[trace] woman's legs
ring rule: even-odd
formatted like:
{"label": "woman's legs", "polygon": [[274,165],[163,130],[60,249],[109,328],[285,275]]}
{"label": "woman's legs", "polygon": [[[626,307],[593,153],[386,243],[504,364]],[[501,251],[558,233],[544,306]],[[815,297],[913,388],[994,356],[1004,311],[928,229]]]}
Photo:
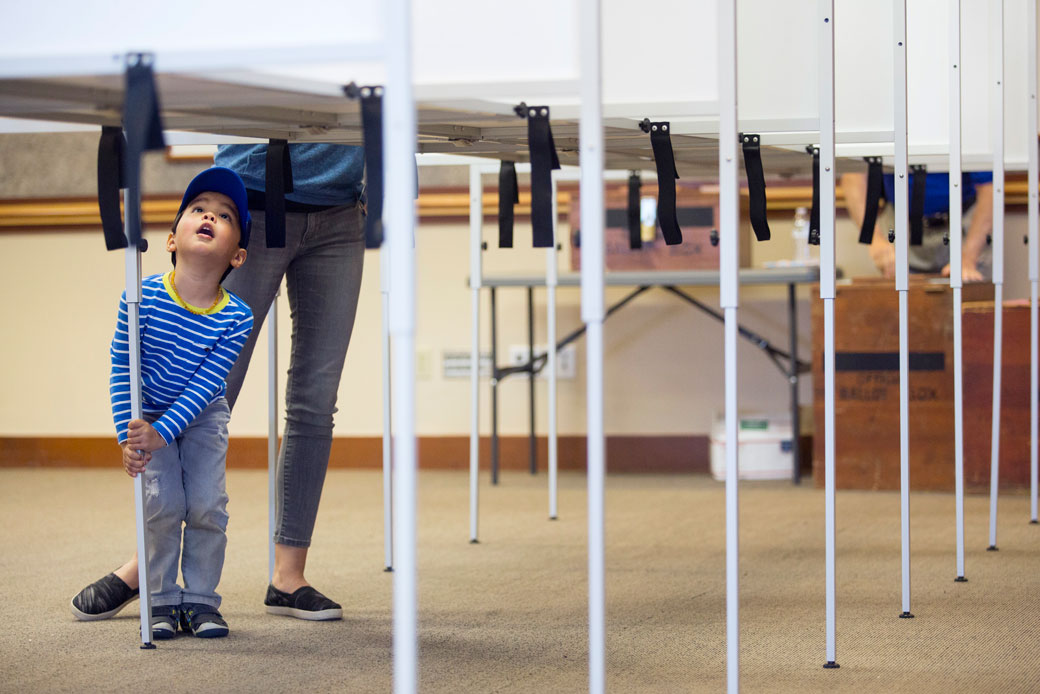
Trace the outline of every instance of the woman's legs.
{"label": "woman's legs", "polygon": [[293,593],[301,587],[309,584],[304,576],[308,547],[298,547],[275,543],[275,567],[271,583],[280,590],[287,593]]}
{"label": "woman's legs", "polygon": [[308,223],[297,254],[287,271],[286,277],[293,324],[292,348],[286,393],[286,427],[279,459],[274,586],[281,591],[292,592],[308,583],[303,574],[331,449],[333,420],[340,379],[356,313],[364,255],[363,216],[356,206],[307,215]]}
{"label": "woman's legs", "polygon": [[232,411],[242,386],[259,334],[288,267],[298,250],[301,238],[306,227],[306,214],[286,214],[286,244],[284,248],[268,248],[266,244],[265,216],[263,210],[252,210],[253,223],[246,264],[230,273],[223,284],[226,289],[245,301],[253,313],[253,328],[227,378],[226,398]]}
{"label": "woman's legs", "polygon": [[113,572],[118,577],[126,583],[130,588],[135,589],[139,587],[139,570],[136,550],[132,557],[125,563]]}

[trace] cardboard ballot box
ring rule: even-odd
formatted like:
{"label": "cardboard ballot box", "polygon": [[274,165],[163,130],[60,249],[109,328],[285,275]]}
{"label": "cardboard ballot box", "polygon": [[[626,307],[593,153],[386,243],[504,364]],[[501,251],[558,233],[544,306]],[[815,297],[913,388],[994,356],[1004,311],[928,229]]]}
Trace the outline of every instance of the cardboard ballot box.
{"label": "cardboard ballot box", "polygon": [[[710,243],[711,231],[718,228],[718,191],[701,192],[698,187],[677,182],[676,199],[677,219],[683,235],[683,243],[669,246],[665,243],[656,213],[656,204],[644,207],[642,221],[642,248],[630,249],[627,212],[628,208],[628,185],[609,184],[605,190],[605,263],[607,271],[672,270],[719,269],[719,247]],[[581,268],[580,231],[580,195],[575,191],[570,205],[571,253],[571,269],[578,272]],[[747,216],[747,199],[742,197],[741,224],[742,239],[749,239],[750,225]],[[739,267],[748,267],[750,263],[750,242],[741,241]],[[643,199],[656,203],[657,187],[653,184],[642,185],[641,194]]]}
{"label": "cardboard ballot box", "polygon": [[[870,278],[839,282],[835,302],[835,485],[847,489],[898,489],[900,477],[899,428],[900,383],[898,365],[899,335],[899,301],[892,280]],[[952,292],[946,278],[912,277],[908,294],[910,363],[909,390],[909,456],[911,489],[946,490],[954,489],[954,413]],[[967,284],[962,291],[964,391],[964,464],[966,489],[985,492],[989,486],[992,379],[993,306],[991,283]],[[1008,489],[1029,486],[1029,307],[1011,302],[1005,305],[1002,375],[1001,486]],[[812,356],[815,432],[813,447],[814,484],[824,486],[823,304],[815,291],[812,306]]]}

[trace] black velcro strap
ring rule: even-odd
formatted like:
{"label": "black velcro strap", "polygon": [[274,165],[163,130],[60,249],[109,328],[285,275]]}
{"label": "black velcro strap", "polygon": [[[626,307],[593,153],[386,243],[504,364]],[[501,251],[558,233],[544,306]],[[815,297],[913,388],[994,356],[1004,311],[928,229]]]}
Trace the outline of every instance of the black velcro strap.
{"label": "black velcro strap", "polygon": [[880,201],[884,193],[882,163],[882,157],[866,157],[865,160],[868,164],[867,182],[864,214],[859,237],[859,243],[869,245],[872,241],[875,228]]}
{"label": "black velcro strap", "polygon": [[384,179],[382,129],[382,105],[383,87],[361,87],[360,98],[367,177],[365,243],[367,248],[372,249],[381,247],[384,237],[383,228]]}
{"label": "black velcro strap", "polygon": [[912,188],[909,209],[909,243],[916,246],[923,244],[924,227],[923,222],[927,172],[927,167],[923,165],[915,165],[910,167],[910,173],[912,180]]}
{"label": "black velcro strap", "polygon": [[820,245],[820,193],[819,170],[819,147],[813,146],[807,146],[806,151],[812,155],[812,178],[813,182],[812,205],[810,217],[810,225],[808,243],[811,245]]}
{"label": "black velcro strap", "polygon": [[629,241],[630,249],[639,249],[642,247],[641,232],[640,206],[641,188],[641,178],[638,172],[632,171],[628,180],[628,193],[627,222],[629,234]]}
{"label": "black velcro strap", "polygon": [[534,247],[552,247],[554,239],[551,171],[560,167],[552,135],[549,118],[549,109],[546,105],[527,108],[528,140],[531,168],[531,218]]}
{"label": "black velcro strap", "polygon": [[127,58],[127,65],[125,85],[123,125],[126,135],[126,147],[124,159],[124,183],[127,190],[128,199],[134,201],[125,205],[126,227],[130,243],[136,245],[141,241],[140,196],[140,183],[141,157],[145,151],[160,150],[165,148],[158,96],[154,80],[151,54],[130,54]]}
{"label": "black velcro strap", "polygon": [[649,129],[652,148],[656,164],[658,181],[658,218],[666,244],[673,245],[682,243],[682,233],[677,220],[675,180],[679,178],[675,165],[673,151],[670,139],[670,124],[666,122],[649,122]]}
{"label": "black velcro strap", "polygon": [[764,173],[761,159],[760,138],[758,134],[744,134],[740,136],[749,191],[749,209],[751,222],[757,241],[764,241],[769,240],[771,236],[766,217],[767,210]]}
{"label": "black velcro strap", "polygon": [[500,165],[499,182],[498,222],[499,226],[499,248],[513,248],[514,211],[514,206],[518,201],[518,189],[517,176],[514,162],[503,160]]}
{"label": "black velcro strap", "polygon": [[286,207],[285,194],[293,191],[290,151],[286,139],[269,139],[266,152],[265,193],[265,219],[266,243],[268,248],[285,248]]}
{"label": "black velcro strap", "polygon": [[124,187],[123,160],[126,143],[122,128],[115,126],[103,126],[98,148],[97,180],[98,184],[98,200],[103,232],[107,250],[115,250],[127,247],[127,240],[124,232],[120,206],[120,190]]}

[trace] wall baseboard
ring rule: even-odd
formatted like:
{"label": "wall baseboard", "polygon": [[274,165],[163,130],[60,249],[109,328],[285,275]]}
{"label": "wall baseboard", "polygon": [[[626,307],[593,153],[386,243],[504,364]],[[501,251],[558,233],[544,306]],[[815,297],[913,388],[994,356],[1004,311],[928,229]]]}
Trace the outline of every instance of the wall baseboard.
{"label": "wall baseboard", "polygon": [[[707,435],[606,436],[608,473],[707,473],[709,469],[709,439]],[[117,446],[111,437],[0,437],[0,467],[116,467],[121,463]],[[422,469],[463,470],[469,467],[469,438],[465,436],[425,436],[418,439],[419,464]],[[379,468],[382,464],[382,439],[378,437],[337,437],[333,441],[329,468]],[[234,469],[258,469],[267,467],[267,439],[260,437],[234,437],[229,446],[228,467]],[[500,470],[529,470],[529,438],[525,436],[504,436],[499,438]],[[558,464],[560,470],[584,470],[586,465],[586,441],[584,436],[560,436],[558,440]],[[544,472],[547,468],[547,438],[536,437],[536,469]],[[484,471],[490,467],[490,437],[480,437],[480,466]]]}

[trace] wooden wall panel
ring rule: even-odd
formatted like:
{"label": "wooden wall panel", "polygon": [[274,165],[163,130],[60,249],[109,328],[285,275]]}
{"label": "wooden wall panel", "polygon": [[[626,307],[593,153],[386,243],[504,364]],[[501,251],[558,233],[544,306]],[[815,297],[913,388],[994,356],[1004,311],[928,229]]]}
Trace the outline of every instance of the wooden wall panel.
{"label": "wooden wall panel", "polygon": [[[848,489],[898,489],[900,480],[899,350],[898,297],[891,280],[859,279],[839,285],[835,302],[835,342],[837,365],[835,381],[835,417],[836,487]],[[950,490],[954,489],[953,329],[951,292],[947,281],[913,276],[908,294],[910,350],[911,354],[909,440],[911,490]],[[815,485],[824,486],[822,300],[814,298],[812,311],[815,438],[813,456]],[[981,491],[988,482],[988,466],[984,475],[979,469],[982,460],[974,453],[981,445],[988,446],[988,416],[981,422],[978,410],[965,411],[966,478],[971,489]],[[975,345],[981,317],[974,322],[965,321],[965,396],[985,386],[978,379],[990,366],[978,362],[989,360]],[[966,300],[992,298],[992,284],[967,285],[963,293]],[[1007,370],[1014,382],[1005,382],[1008,390],[1025,387],[1028,381]],[[973,402],[981,402],[980,396],[972,396]],[[990,338],[992,334],[992,316],[990,312]],[[978,443],[984,433],[985,444]]]}
{"label": "wooden wall panel", "polygon": [[[607,459],[608,473],[707,473],[709,469],[709,440],[707,435],[672,436],[607,435]],[[121,464],[118,447],[112,438],[104,437],[0,437],[0,467],[117,467]],[[469,438],[464,436],[442,437],[420,437],[417,444],[421,469],[469,469]],[[333,440],[330,468],[379,468],[382,464],[382,439],[378,437],[338,437]],[[259,437],[237,437],[231,439],[228,456],[228,468],[263,468],[267,466],[267,439]],[[500,436],[500,470],[527,470],[529,465],[528,436]],[[557,461],[561,470],[584,470],[586,465],[585,436],[560,436]],[[547,441],[543,435],[536,438],[538,470],[543,473],[547,470]],[[480,443],[481,471],[490,470],[490,438],[482,437]]]}

